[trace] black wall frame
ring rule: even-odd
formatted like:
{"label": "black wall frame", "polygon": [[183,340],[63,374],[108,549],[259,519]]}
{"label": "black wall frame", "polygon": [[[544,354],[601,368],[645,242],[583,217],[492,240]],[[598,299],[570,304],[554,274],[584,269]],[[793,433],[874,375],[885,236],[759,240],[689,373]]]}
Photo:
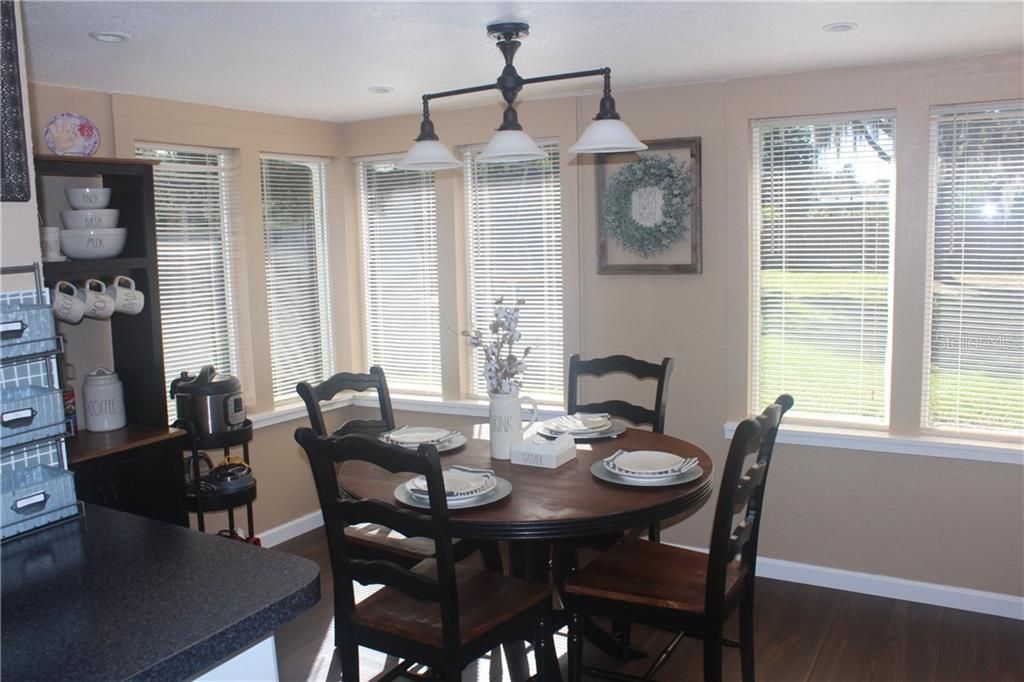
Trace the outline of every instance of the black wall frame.
{"label": "black wall frame", "polygon": [[0,122],[0,201],[27,202],[31,197],[31,192],[25,134],[21,76],[20,72],[15,7],[13,0],[1,0],[0,5],[0,100],[2,104],[2,118]]}

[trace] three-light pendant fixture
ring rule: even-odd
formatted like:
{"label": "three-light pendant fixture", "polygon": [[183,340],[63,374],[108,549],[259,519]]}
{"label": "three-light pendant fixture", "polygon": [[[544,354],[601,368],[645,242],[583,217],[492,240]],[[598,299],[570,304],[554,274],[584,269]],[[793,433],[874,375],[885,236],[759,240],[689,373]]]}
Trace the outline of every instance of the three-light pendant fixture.
{"label": "three-light pendant fixture", "polygon": [[647,148],[620,119],[611,94],[610,67],[523,79],[513,65],[514,54],[521,45],[518,39],[529,35],[528,23],[507,22],[489,25],[487,31],[490,37],[497,39],[497,46],[505,60],[504,70],[494,83],[422,95],[423,113],[419,136],[407,153],[396,165],[399,169],[428,171],[457,168],[463,165],[439,139],[429,115],[429,100],[491,90],[499,90],[506,104],[501,125],[484,150],[476,159],[481,163],[505,163],[539,160],[547,156],[532,138],[522,130],[514,103],[523,86],[535,83],[599,76],[603,76],[604,88],[597,115],[575,144],[569,148],[570,153],[606,153],[639,151]]}

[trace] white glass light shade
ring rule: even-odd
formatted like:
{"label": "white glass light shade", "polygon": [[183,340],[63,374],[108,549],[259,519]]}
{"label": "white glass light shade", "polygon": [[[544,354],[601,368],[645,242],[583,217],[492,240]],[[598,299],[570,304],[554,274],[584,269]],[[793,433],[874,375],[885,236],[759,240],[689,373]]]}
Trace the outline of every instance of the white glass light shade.
{"label": "white glass light shade", "polygon": [[547,153],[541,150],[533,139],[523,131],[515,130],[499,130],[492,138],[484,150],[477,158],[478,163],[500,163],[530,161],[547,158]]}
{"label": "white glass light shade", "polygon": [[602,119],[592,121],[576,143],[569,148],[569,153],[608,153],[638,151],[646,150],[648,146],[641,142],[632,132],[625,123],[618,119]]}
{"label": "white glass light shade", "polygon": [[464,164],[455,158],[447,147],[438,140],[423,140],[415,143],[401,160],[396,164],[397,168],[404,170],[431,171],[458,168]]}

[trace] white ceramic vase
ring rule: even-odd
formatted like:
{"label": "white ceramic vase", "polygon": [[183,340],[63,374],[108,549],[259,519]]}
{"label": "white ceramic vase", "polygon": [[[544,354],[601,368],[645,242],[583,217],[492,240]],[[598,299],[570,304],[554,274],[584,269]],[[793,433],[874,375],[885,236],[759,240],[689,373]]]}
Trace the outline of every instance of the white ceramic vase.
{"label": "white ceramic vase", "polygon": [[537,421],[538,409],[536,401],[526,396],[520,396],[516,393],[502,394],[491,393],[490,398],[490,424],[489,433],[491,458],[498,460],[510,460],[510,446],[522,441],[524,429],[522,414],[522,401],[527,401],[531,404],[532,413],[531,422],[524,427],[527,428]]}

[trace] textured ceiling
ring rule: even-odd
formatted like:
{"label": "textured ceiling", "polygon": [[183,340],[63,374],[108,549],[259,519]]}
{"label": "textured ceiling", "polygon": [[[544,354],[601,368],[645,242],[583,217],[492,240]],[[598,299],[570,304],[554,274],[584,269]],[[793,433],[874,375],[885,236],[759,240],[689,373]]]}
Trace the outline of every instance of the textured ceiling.
{"label": "textured ceiling", "polygon": [[[494,20],[528,20],[532,30],[515,62],[524,77],[611,65],[617,89],[1021,49],[1024,32],[1024,3],[359,3],[325,2],[23,2],[29,80],[83,88],[152,96],[340,122],[418,111],[420,94],[492,81],[500,71],[501,59],[483,27]],[[599,80],[530,86],[525,97],[596,90]],[[133,36],[127,44],[102,44],[88,37],[91,31],[118,31]],[[860,29],[847,33],[825,33],[820,26],[837,21],[857,21]],[[491,93],[452,100],[445,105],[464,106],[498,97]],[[395,88],[390,95],[371,94],[367,88],[383,85]]]}

